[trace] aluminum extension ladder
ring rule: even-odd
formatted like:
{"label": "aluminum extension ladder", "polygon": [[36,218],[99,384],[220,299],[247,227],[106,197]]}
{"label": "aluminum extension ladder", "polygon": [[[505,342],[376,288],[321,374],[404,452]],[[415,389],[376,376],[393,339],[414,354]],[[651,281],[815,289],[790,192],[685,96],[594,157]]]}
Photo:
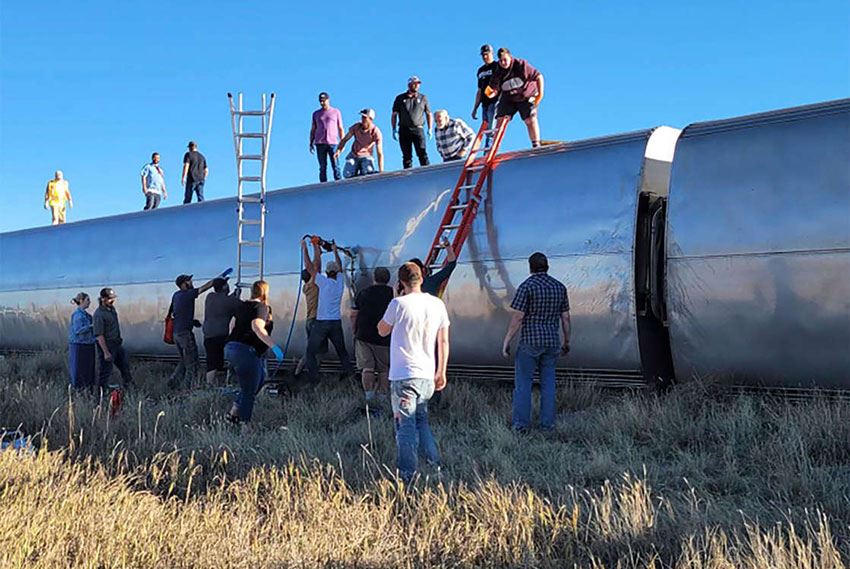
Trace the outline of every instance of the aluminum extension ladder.
{"label": "aluminum extension ladder", "polygon": [[238,212],[236,288],[249,288],[254,280],[262,280],[264,273],[264,249],[266,202],[266,174],[275,100],[275,94],[271,93],[267,104],[266,95],[262,94],[262,110],[243,110],[242,93],[238,94],[236,104],[232,94],[228,93],[237,169],[237,214]]}
{"label": "aluminum extension ladder", "polygon": [[[470,150],[437,231],[425,261],[425,264],[432,272],[441,268],[446,262],[445,257],[440,261],[441,252],[448,247],[443,244],[444,237],[457,256],[459,256],[462,248],[470,234],[481,200],[481,191],[491,172],[510,117],[504,116],[497,119],[495,127],[491,130],[487,122],[483,122]],[[492,143],[489,147],[482,145],[483,138],[492,134]],[[442,296],[443,288],[438,293]],[[484,153],[479,158],[478,153]]]}

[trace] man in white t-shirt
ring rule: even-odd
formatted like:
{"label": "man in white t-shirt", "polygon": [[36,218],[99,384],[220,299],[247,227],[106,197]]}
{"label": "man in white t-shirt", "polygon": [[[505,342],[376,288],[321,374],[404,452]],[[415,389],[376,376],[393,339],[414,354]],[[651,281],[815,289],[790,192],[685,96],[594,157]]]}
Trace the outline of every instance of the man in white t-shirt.
{"label": "man in white t-shirt", "polygon": [[340,360],[343,371],[343,379],[353,377],[354,368],[347,351],[342,327],[340,306],[345,287],[344,276],[341,271],[342,264],[335,242],[332,246],[335,260],[327,263],[325,275],[319,272],[321,265],[321,251],[319,239],[313,238],[314,258],[313,263],[309,263],[307,268],[311,274],[310,283],[315,283],[318,289],[318,302],[316,320],[310,332],[306,354],[306,365],[310,382],[317,382],[319,378],[319,369],[317,357],[327,340],[331,342]]}
{"label": "man in white t-shirt", "polygon": [[[404,288],[404,295],[393,299],[378,326],[378,333],[383,336],[391,335],[389,380],[391,387],[391,399],[395,422],[398,453],[398,469],[403,480],[409,482],[416,473],[418,450],[425,456],[429,463],[439,466],[440,458],[428,420],[428,402],[435,390],[442,390],[446,384],[446,373],[449,350],[449,319],[444,303],[440,298],[421,292],[422,272],[415,263],[407,262],[399,268],[399,281]],[[437,371],[433,371],[436,351]]]}

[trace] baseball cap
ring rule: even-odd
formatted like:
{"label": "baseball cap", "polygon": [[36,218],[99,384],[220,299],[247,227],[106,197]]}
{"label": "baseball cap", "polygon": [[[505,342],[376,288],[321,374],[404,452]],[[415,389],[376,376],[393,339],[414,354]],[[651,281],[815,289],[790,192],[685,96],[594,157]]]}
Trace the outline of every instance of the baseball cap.
{"label": "baseball cap", "polygon": [[179,287],[186,282],[192,279],[193,275],[181,274],[176,278],[175,282],[178,287]]}
{"label": "baseball cap", "polygon": [[218,277],[212,280],[213,288],[216,290],[220,289],[226,285],[229,277]]}
{"label": "baseball cap", "polygon": [[412,75],[408,80],[408,84],[419,83],[421,83],[421,81],[419,77],[415,75]]}
{"label": "baseball cap", "polygon": [[112,299],[117,298],[117,295],[113,289],[109,287],[107,287],[100,290],[100,298],[108,299]]}
{"label": "baseball cap", "polygon": [[480,51],[481,54],[488,53],[492,53],[493,51],[493,47],[489,44],[485,44],[481,46]]}
{"label": "baseball cap", "polygon": [[360,115],[363,116],[368,116],[369,118],[374,120],[376,115],[374,110],[370,108],[365,108],[360,111]]}
{"label": "baseball cap", "polygon": [[318,97],[320,101],[329,99],[329,97],[328,93],[323,91],[319,93]]}

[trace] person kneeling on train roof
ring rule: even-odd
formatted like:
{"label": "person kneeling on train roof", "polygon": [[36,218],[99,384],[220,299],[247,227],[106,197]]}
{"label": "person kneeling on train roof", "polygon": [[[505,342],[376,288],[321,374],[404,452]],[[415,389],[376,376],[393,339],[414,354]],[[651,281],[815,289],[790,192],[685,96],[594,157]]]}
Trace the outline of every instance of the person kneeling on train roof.
{"label": "person kneeling on train roof", "polygon": [[93,318],[93,332],[97,340],[98,370],[98,385],[102,390],[108,387],[111,377],[113,364],[117,367],[122,377],[125,387],[133,384],[133,379],[130,371],[128,357],[123,347],[123,340],[121,336],[119,319],[115,304],[118,295],[109,287],[101,289],[99,297],[99,306],[95,311]]}
{"label": "person kneeling on train roof", "polygon": [[503,47],[498,50],[498,66],[495,70],[485,91],[488,97],[500,93],[496,111],[496,119],[504,116],[511,117],[518,111],[527,128],[532,147],[540,146],[540,131],[537,117],[539,105],[544,95],[544,76],[526,61],[512,56],[508,48]]}
{"label": "person kneeling on train roof", "polygon": [[283,350],[270,338],[273,329],[272,310],[268,303],[269,293],[269,286],[266,281],[258,280],[251,285],[251,299],[240,303],[237,309],[233,326],[225,346],[224,354],[239,382],[240,390],[226,418],[232,422],[247,422],[251,420],[255,399],[265,380],[265,367],[264,356],[269,348],[279,362],[283,360]]}
{"label": "person kneeling on train roof", "polygon": [[444,162],[465,159],[475,139],[475,132],[462,120],[458,118],[451,119],[446,110],[441,109],[435,112],[436,130],[436,141],[438,150],[442,157]]}
{"label": "person kneeling on train roof", "polygon": [[332,241],[332,249],[335,259],[327,263],[324,276],[319,270],[321,263],[321,249],[319,237],[314,236],[312,240],[314,255],[312,264],[308,264],[307,268],[311,273],[311,281],[317,285],[319,292],[317,310],[317,317],[308,339],[306,363],[310,381],[314,386],[319,379],[319,370],[317,355],[323,343],[328,340],[332,343],[339,358],[343,371],[342,380],[354,376],[354,369],[347,351],[341,320],[341,303],[345,285],[345,279],[341,270],[342,264],[336,244]]}
{"label": "person kneeling on train roof", "polygon": [[375,173],[375,163],[373,157],[373,149],[377,152],[378,167],[376,172],[382,172],[384,168],[384,161],[381,130],[374,124],[375,114],[373,109],[365,108],[360,111],[361,118],[360,122],[350,127],[348,133],[343,137],[333,156],[338,159],[349,139],[354,138],[352,149],[346,157],[343,172],[345,179]]}
{"label": "person kneeling on train roof", "polygon": [[[199,295],[212,288],[214,279],[205,283],[199,288],[194,288],[192,279],[193,275],[181,274],[176,278],[175,283],[179,290],[173,294],[169,312],[173,317],[173,335],[174,343],[178,353],[178,364],[168,381],[168,386],[172,389],[183,387],[191,388],[197,378],[199,363],[197,344],[193,330],[194,325],[201,326],[195,319],[195,301]],[[230,271],[221,274],[217,278],[225,278]]]}
{"label": "person kneeling on train roof", "polygon": [[[571,329],[568,294],[565,285],[548,275],[548,261],[544,253],[536,252],[529,257],[530,276],[517,289],[510,307],[515,311],[504,338],[502,351],[505,357],[509,357],[511,339],[520,331],[520,339],[515,358],[515,385],[513,397],[512,428],[518,432],[523,432],[529,427],[531,416],[531,389],[535,372],[539,372],[540,382],[540,423],[542,430],[550,432],[554,430],[556,401],[555,372],[556,361],[560,353],[567,354],[570,349],[570,339]],[[563,342],[559,336],[559,322],[563,331]]]}
{"label": "person kneeling on train roof", "polygon": [[355,338],[355,354],[357,365],[361,372],[361,379],[368,413],[378,414],[382,413],[383,403],[389,392],[388,376],[390,339],[378,334],[377,325],[393,298],[393,290],[388,284],[390,280],[389,270],[384,267],[375,267],[373,274],[373,285],[359,291],[355,297],[350,314]]}
{"label": "person kneeling on train roof", "polygon": [[69,331],[69,359],[70,381],[71,387],[78,390],[94,387],[95,379],[95,341],[92,317],[87,311],[91,303],[89,295],[84,292],[80,292],[70,301],[78,307],[72,314]]}
{"label": "person kneeling on train roof", "polygon": [[231,295],[226,276],[213,279],[213,292],[209,293],[205,299],[204,320],[203,324],[204,346],[206,357],[206,380],[209,385],[215,385],[217,376],[223,375],[226,370],[224,356],[224,349],[229,332],[230,323],[240,303],[238,296],[238,289]]}

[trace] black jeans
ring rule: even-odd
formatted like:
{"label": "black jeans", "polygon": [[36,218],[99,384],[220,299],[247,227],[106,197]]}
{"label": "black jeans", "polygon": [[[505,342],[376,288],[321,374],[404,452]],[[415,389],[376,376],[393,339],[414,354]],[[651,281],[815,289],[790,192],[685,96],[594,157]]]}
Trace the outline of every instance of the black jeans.
{"label": "black jeans", "polygon": [[146,202],[144,210],[150,210],[155,209],[159,207],[162,195],[151,192],[145,193]]}
{"label": "black jeans", "polygon": [[174,343],[177,349],[178,355],[178,364],[168,380],[168,385],[170,389],[183,388],[191,388],[196,380],[199,363],[199,358],[196,340],[193,330],[174,333]]}
{"label": "black jeans", "polygon": [[420,166],[424,166],[429,165],[429,161],[426,148],[426,142],[425,133],[423,127],[399,127],[399,143],[401,148],[403,159],[403,167],[407,169],[412,167],[412,150],[415,149],[419,162]]}
{"label": "black jeans", "polygon": [[197,202],[204,202],[204,197],[203,190],[205,181],[187,181],[185,188],[183,204],[188,204],[192,202],[193,194],[197,195]]}
{"label": "black jeans", "polygon": [[97,343],[97,352],[99,369],[98,378],[98,386],[105,389],[109,384],[111,377],[113,364],[117,367],[121,375],[124,386],[133,384],[133,379],[130,372],[129,361],[121,342],[111,342],[107,341],[107,347],[112,357],[112,362],[106,362],[102,348]]}
{"label": "black jeans", "polygon": [[306,363],[309,379],[314,382],[318,381],[319,373],[318,364],[316,356],[321,350],[322,345],[328,340],[332,343],[340,360],[344,373],[349,374],[354,373],[354,369],[345,345],[345,341],[342,327],[341,320],[315,320],[309,335],[306,358]]}

